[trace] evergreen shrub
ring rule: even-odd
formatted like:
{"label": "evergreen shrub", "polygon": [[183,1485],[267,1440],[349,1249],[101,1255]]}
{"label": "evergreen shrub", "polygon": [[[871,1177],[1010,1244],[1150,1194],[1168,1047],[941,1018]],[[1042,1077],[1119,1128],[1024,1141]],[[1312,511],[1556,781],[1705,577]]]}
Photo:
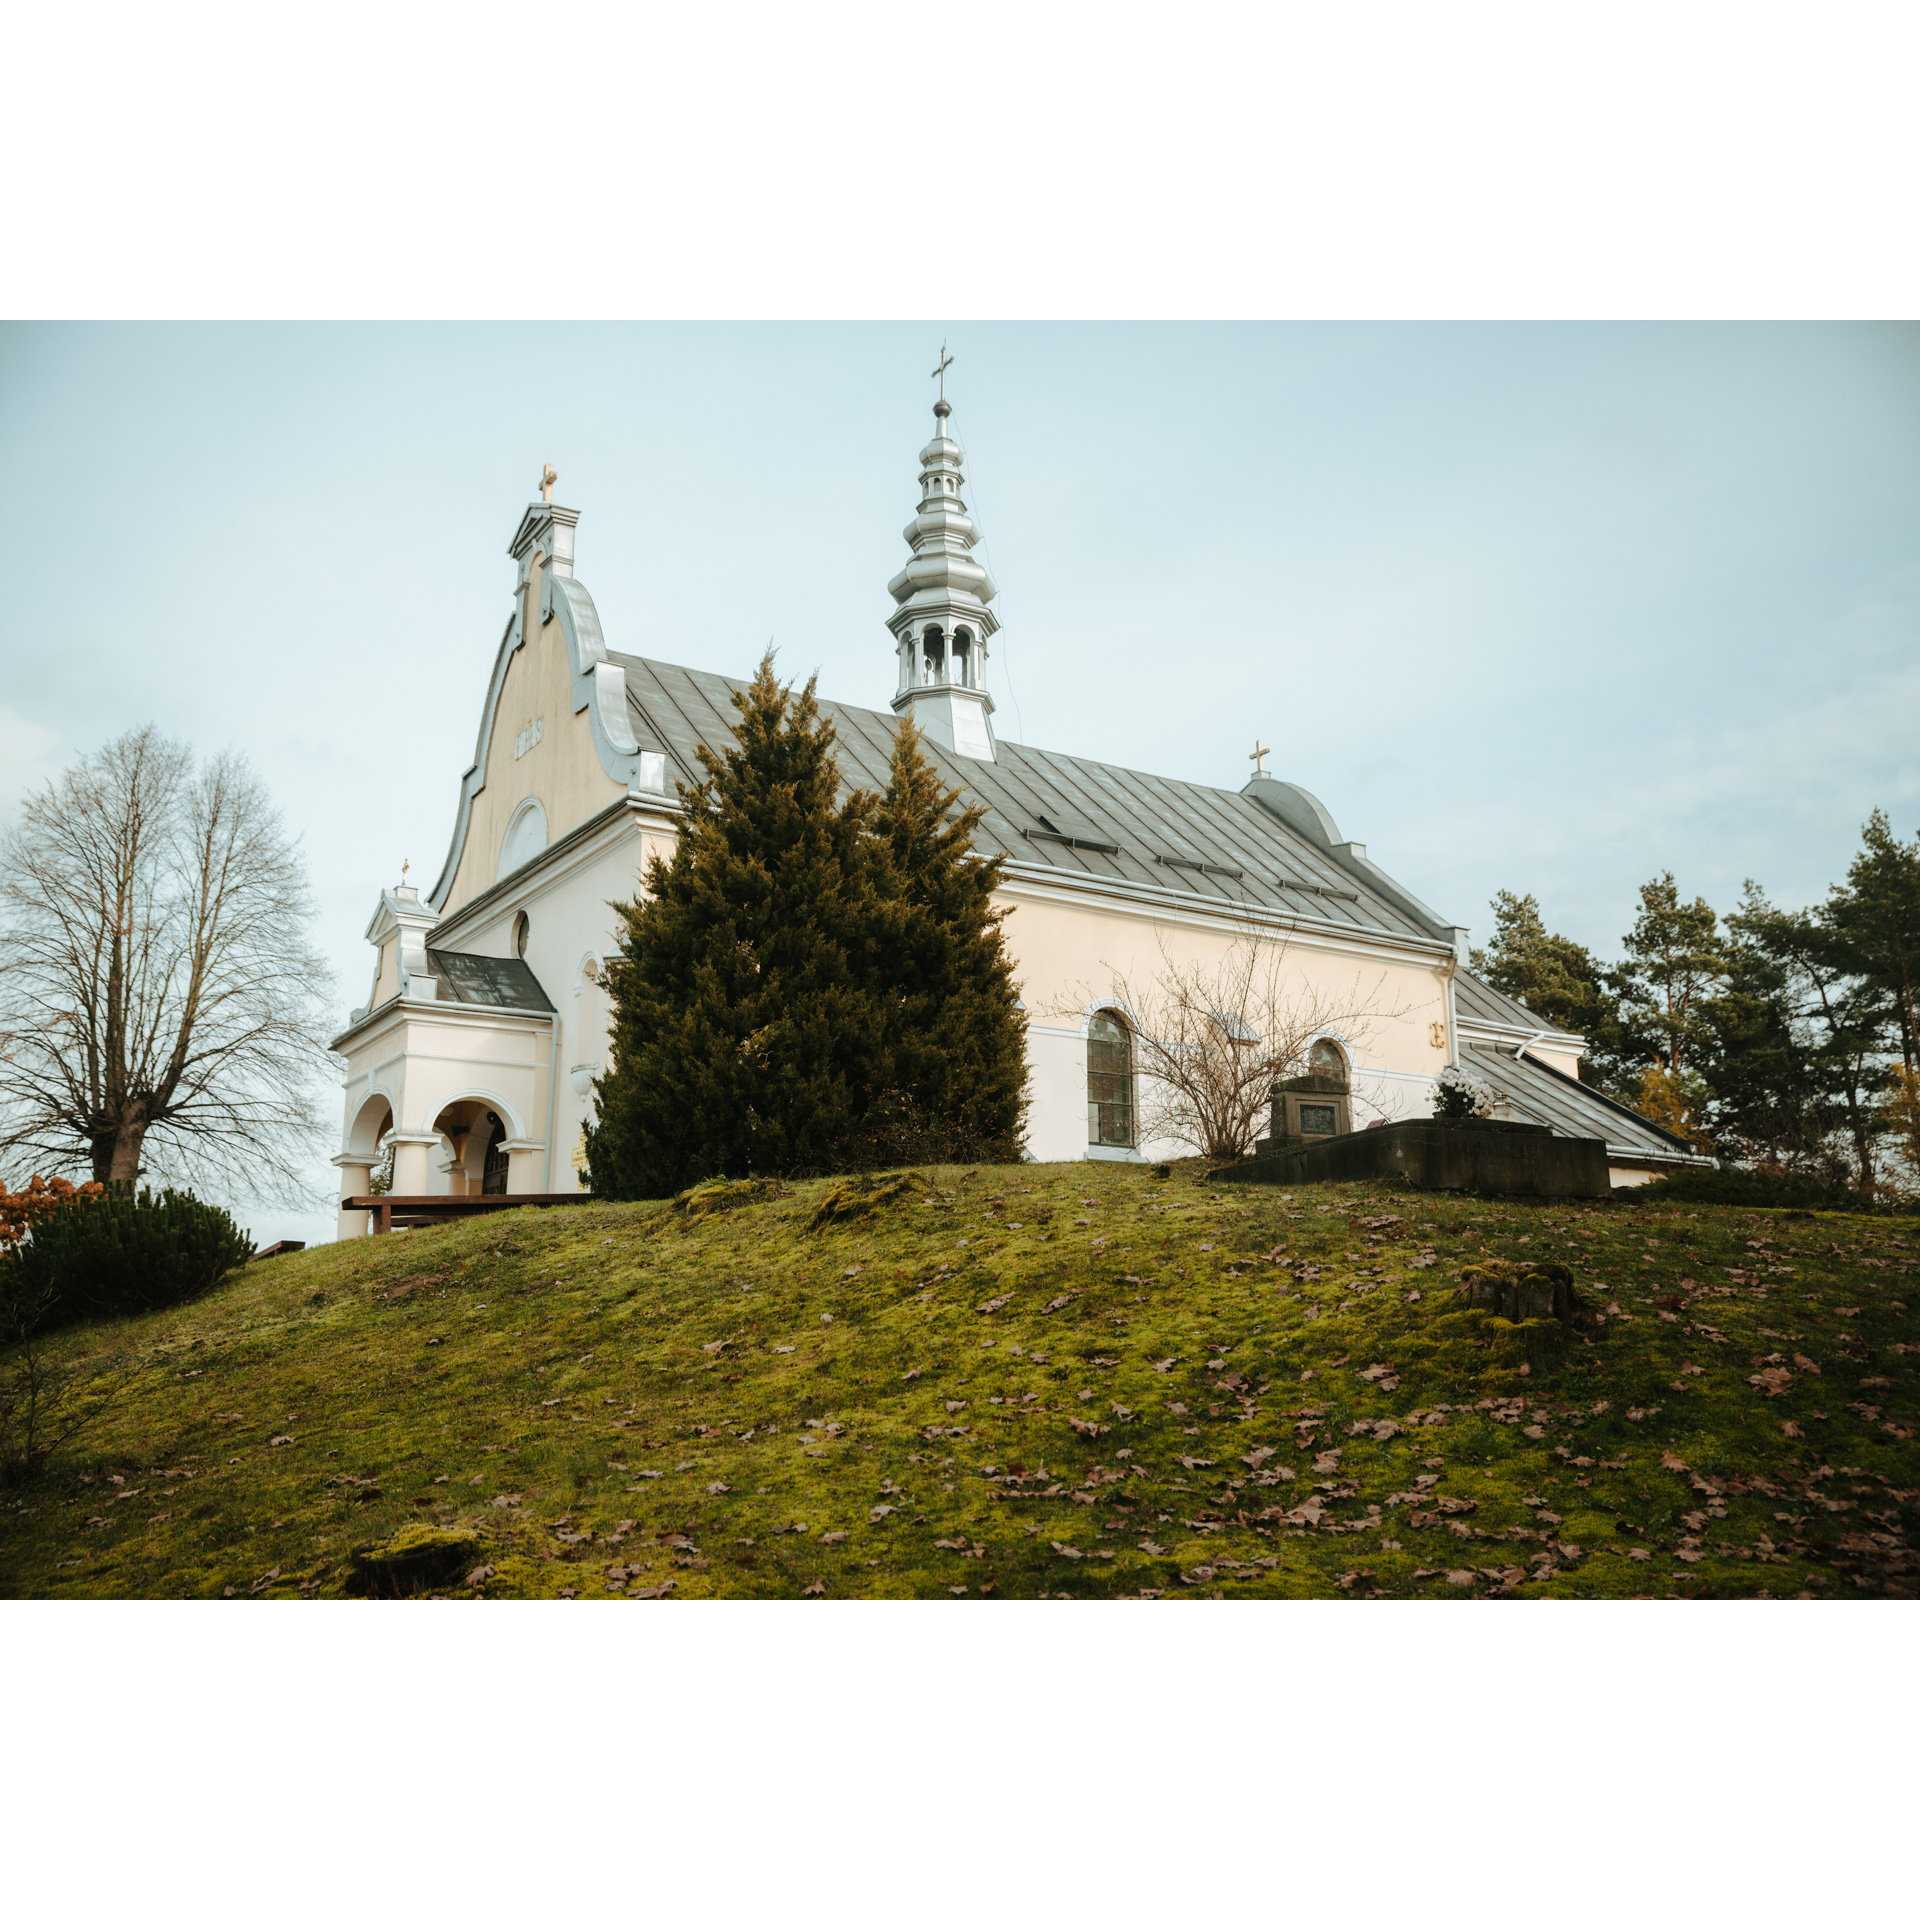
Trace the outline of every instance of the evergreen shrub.
{"label": "evergreen shrub", "polygon": [[595,1081],[596,1119],[586,1134],[592,1192],[613,1200],[665,1197],[704,1181],[791,1178],[939,1161],[1017,1158],[1025,1100],[1025,1030],[994,895],[1003,862],[974,855],[971,834],[981,818],[920,754],[916,730],[903,723],[881,794],[843,782],[832,724],[818,709],[811,682],[796,695],[776,681],[769,654],[749,687],[735,694],[736,735],[723,753],[700,749],[703,782],[680,790],[685,812],[671,862],[649,863],[645,897],[624,905],[621,950],[606,972],[614,1014],[610,1069]]}
{"label": "evergreen shrub", "polygon": [[1685,1168],[1643,1186],[1616,1190],[1614,1201],[1674,1203],[1764,1209],[1873,1212],[1912,1211],[1911,1207],[1894,1208],[1875,1202],[1843,1182],[1826,1183],[1809,1178],[1768,1174],[1750,1168]]}
{"label": "evergreen shrub", "polygon": [[32,1331],[39,1332],[84,1319],[124,1317],[159,1310],[200,1296],[253,1254],[253,1242],[227,1211],[189,1194],[170,1189],[70,1199],[35,1221],[28,1239],[8,1257],[7,1286],[49,1301]]}

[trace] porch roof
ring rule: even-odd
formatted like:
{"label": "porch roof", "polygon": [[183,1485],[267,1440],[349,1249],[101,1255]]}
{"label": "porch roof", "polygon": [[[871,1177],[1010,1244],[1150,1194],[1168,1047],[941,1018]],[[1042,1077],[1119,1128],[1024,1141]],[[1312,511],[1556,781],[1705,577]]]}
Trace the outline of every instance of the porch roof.
{"label": "porch roof", "polygon": [[430,948],[425,949],[429,970],[443,984],[450,998],[463,1004],[509,1008],[517,1011],[550,1014],[556,1010],[526,960]]}

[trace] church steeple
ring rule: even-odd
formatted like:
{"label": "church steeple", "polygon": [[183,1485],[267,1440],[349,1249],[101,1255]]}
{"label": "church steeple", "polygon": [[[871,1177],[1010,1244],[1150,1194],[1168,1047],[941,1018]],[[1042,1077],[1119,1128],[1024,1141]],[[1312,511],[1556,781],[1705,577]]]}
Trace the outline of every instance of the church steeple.
{"label": "church steeple", "polygon": [[914,520],[903,531],[914,556],[888,586],[898,608],[887,623],[896,641],[900,682],[892,704],[895,712],[910,713],[921,730],[952,753],[991,762],[996,756],[989,720],[994,705],[983,684],[987,640],[1000,624],[989,606],[997,591],[986,570],[970,557],[979,536],[961,495],[963,455],[945,427],[952,410],[944,398],[944,372],[950,363],[943,348],[934,437],[921,453],[921,500]]}

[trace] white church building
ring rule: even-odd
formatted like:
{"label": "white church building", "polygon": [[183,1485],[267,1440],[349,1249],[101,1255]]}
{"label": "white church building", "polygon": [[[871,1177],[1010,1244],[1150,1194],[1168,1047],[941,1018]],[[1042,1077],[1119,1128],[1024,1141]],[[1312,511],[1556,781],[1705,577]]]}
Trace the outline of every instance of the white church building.
{"label": "white church building", "polygon": [[[999,897],[1028,1022],[1028,1155],[1039,1160],[1152,1158],[1184,1149],[1142,1136],[1127,1010],[1086,983],[1179,962],[1212,965],[1250,932],[1284,945],[1284,967],[1335,1003],[1364,975],[1392,1017],[1315,1037],[1312,1067],[1351,1085],[1352,1101],[1302,1104],[1303,1131],[1428,1113],[1438,1073],[1456,1062],[1494,1090],[1508,1115],[1606,1142],[1615,1185],[1641,1182],[1690,1160],[1686,1144],[1578,1082],[1582,1038],[1550,1027],[1467,971],[1466,933],[1376,866],[1309,791],[1262,771],[1235,792],[999,740],[983,672],[997,623],[943,397],[921,467],[908,563],[889,584],[895,680],[890,713],[823,700],[848,782],[884,788],[897,716],[911,712],[940,771],[986,812],[975,844],[1007,858]],[[696,749],[729,744],[736,679],[614,650],[575,568],[578,510],[553,503],[552,468],[510,542],[518,589],[483,692],[474,762],[462,779],[446,865],[426,895],[404,884],[383,892],[366,934],[379,955],[368,1000],[333,1043],[347,1067],[339,1166],[342,1200],[362,1195],[390,1148],[393,1195],[578,1194],[595,1077],[608,1060],[609,1009],[601,980],[618,938],[610,900],[634,898],[650,855],[670,856],[681,813],[677,787],[700,779]],[[341,1208],[341,1236],[367,1231],[369,1212]]]}

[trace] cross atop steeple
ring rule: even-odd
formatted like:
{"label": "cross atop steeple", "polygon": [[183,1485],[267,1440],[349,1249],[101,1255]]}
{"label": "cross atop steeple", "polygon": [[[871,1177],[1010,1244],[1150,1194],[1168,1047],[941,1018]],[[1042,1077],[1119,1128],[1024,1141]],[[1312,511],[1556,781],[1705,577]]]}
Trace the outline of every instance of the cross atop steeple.
{"label": "cross atop steeple", "polygon": [[1254,751],[1248,757],[1255,763],[1257,776],[1264,777],[1264,760],[1272,750],[1265,747],[1256,738],[1256,745]]}
{"label": "cross atop steeple", "polygon": [[897,651],[900,678],[892,707],[911,716],[932,742],[961,757],[990,761],[996,756],[988,718],[994,709],[983,678],[987,644],[999,623],[989,604],[995,596],[995,585],[971,552],[980,537],[962,496],[963,454],[946,427],[953,408],[944,400],[944,373],[953,363],[944,343],[933,376],[942,382],[942,397],[934,403],[935,436],[920,454],[920,503],[903,536],[913,552],[905,568],[887,584],[896,608],[888,620]]}

